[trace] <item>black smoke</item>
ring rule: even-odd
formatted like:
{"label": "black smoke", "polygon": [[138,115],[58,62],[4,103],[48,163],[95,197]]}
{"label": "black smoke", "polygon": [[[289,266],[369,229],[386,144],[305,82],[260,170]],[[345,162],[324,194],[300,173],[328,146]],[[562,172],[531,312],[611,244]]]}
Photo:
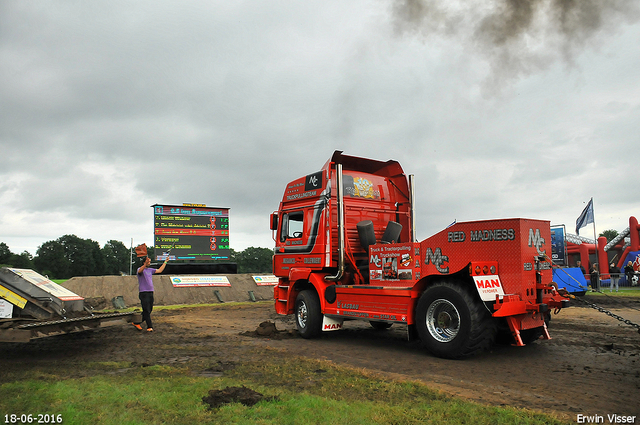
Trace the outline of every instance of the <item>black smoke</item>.
{"label": "black smoke", "polygon": [[398,36],[418,36],[428,40],[433,37],[453,37],[471,48],[473,53],[482,55],[488,60],[495,77],[515,76],[545,67],[559,58],[571,65],[574,57],[590,46],[596,48],[608,35],[616,32],[624,25],[632,24],[640,20],[640,3],[636,0],[480,0],[476,1],[404,0],[394,0],[392,4],[395,31]]}

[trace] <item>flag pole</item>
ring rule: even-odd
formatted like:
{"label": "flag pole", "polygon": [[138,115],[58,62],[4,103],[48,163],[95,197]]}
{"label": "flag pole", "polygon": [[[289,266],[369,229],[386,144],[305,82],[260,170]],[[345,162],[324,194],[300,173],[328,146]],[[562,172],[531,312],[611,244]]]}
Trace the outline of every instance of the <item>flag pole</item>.
{"label": "flag pole", "polygon": [[598,249],[596,233],[595,216],[595,209],[593,205],[593,198],[591,198],[591,202],[593,215],[593,224],[594,240],[595,252],[595,256],[597,267],[598,274],[600,273],[601,267],[601,266],[598,261]]}

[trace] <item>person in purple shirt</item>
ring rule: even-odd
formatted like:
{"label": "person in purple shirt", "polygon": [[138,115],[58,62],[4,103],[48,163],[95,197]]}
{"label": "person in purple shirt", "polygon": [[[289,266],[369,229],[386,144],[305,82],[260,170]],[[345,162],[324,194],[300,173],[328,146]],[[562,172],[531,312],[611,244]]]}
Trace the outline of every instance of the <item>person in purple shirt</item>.
{"label": "person in purple shirt", "polygon": [[162,273],[168,261],[168,257],[163,263],[160,268],[156,269],[150,267],[151,263],[151,259],[146,257],[143,265],[137,269],[137,273],[139,288],[139,298],[141,302],[142,310],[142,322],[133,324],[138,330],[142,330],[141,323],[146,321],[147,331],[149,332],[153,332],[153,327],[151,317],[151,313],[153,309],[154,297],[154,289],[152,277],[154,273]]}

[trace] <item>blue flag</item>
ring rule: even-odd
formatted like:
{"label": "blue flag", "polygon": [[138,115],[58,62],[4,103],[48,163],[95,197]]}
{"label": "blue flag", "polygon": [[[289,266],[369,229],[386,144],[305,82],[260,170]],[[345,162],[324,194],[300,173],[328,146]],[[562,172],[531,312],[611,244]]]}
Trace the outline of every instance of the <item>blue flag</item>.
{"label": "blue flag", "polygon": [[593,199],[593,198],[591,198],[589,202],[578,218],[576,222],[576,234],[579,235],[579,229],[586,226],[587,224],[594,223]]}

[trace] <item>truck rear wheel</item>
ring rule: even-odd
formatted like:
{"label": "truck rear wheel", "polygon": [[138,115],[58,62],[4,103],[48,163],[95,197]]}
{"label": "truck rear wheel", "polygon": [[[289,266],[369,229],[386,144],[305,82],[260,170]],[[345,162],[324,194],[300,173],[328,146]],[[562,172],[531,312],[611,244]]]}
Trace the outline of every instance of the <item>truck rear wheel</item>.
{"label": "truck rear wheel", "polygon": [[296,299],[295,308],[296,324],[298,331],[303,338],[312,338],[318,336],[321,331],[322,321],[322,315],[320,307],[320,302],[317,293],[313,290],[307,290],[300,291]]}
{"label": "truck rear wheel", "polygon": [[470,356],[491,346],[494,342],[497,329],[496,324],[481,301],[476,299],[471,292],[465,289],[461,282],[439,282],[428,288],[421,296],[416,309],[416,324],[418,333],[426,348],[433,354],[439,357],[454,359]]}

